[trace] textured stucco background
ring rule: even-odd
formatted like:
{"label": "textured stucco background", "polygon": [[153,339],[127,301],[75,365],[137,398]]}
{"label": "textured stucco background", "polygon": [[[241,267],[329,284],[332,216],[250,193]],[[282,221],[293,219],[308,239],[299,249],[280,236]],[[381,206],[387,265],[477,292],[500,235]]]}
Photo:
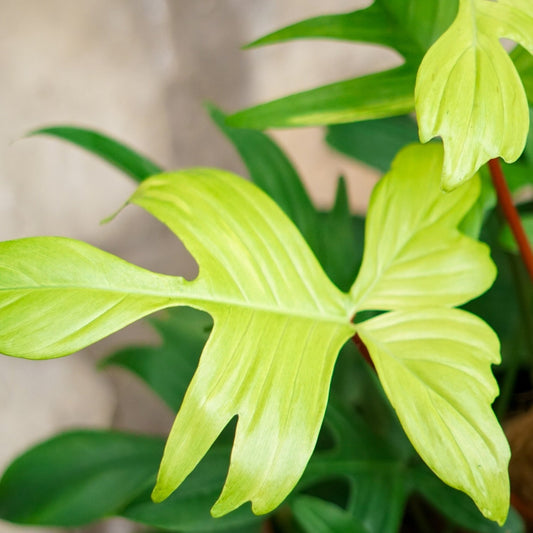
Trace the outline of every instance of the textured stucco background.
{"label": "textured stucco background", "polygon": [[[366,0],[179,0],[0,0],[0,240],[36,235],[61,235],[82,239],[147,268],[167,273],[194,275],[194,265],[172,235],[139,209],[129,208],[109,225],[100,226],[98,222],[122,204],[135,186],[120,173],[72,146],[44,137],[20,139],[26,132],[43,125],[64,123],[96,127],[143,151],[169,169],[193,165],[211,165],[245,173],[233,149],[208,120],[201,104],[208,99],[228,111],[329,82],[388,67],[398,62],[398,56],[377,47],[326,41],[302,41],[243,52],[239,46],[281,26],[314,15],[352,10],[370,4]],[[82,426],[119,428],[165,433],[173,417],[151,393],[125,371],[95,371],[95,362],[115,347],[152,337],[144,324],[137,324],[73,356],[54,361],[34,362],[0,357],[0,471],[24,448],[62,429]],[[322,142],[323,132],[317,128],[273,132],[296,164],[317,203],[326,207],[332,200],[337,175],[346,175],[354,209],[364,209],[375,174],[330,151]],[[129,532],[133,526],[121,520],[112,520],[79,531],[89,532]],[[20,531],[18,527],[0,522],[0,533]]]}

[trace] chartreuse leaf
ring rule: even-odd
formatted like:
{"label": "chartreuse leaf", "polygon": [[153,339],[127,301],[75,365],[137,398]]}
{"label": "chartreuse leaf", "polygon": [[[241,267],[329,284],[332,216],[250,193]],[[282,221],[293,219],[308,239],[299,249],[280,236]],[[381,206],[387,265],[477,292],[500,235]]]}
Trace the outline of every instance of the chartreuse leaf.
{"label": "chartreuse leaf", "polygon": [[183,279],[153,273],[130,264],[112,255],[79,241],[57,237],[36,237],[0,243],[0,353],[32,359],[44,359],[61,356],[72,353],[148,314],[177,303],[176,295],[181,294],[187,285]]}
{"label": "chartreuse leaf", "polygon": [[325,38],[374,43],[395,49],[404,57],[405,63],[400,67],[340,82],[295,94],[238,112],[227,119],[232,126],[262,129],[273,127],[286,127],[343,123],[399,115],[412,111],[414,104],[414,87],[417,68],[425,52],[434,41],[451,23],[457,11],[457,0],[435,0],[431,2],[424,0],[376,0],[372,5],[364,9],[348,13],[322,16],[302,21],[274,32],[253,42],[248,46],[257,46],[304,38]]}
{"label": "chartreuse leaf", "polygon": [[393,405],[408,436],[422,458],[446,483],[471,495],[483,514],[501,523],[505,520],[508,511],[509,484],[506,466],[509,458],[508,444],[490,406],[499,391],[490,371],[490,364],[499,362],[499,344],[497,338],[488,325],[473,315],[460,310],[428,308],[408,311],[394,311],[372,319],[360,325],[358,331],[369,350],[384,388]]}
{"label": "chartreuse leaf", "polygon": [[[254,512],[263,514],[275,508],[295,486],[311,456],[324,414],[334,362],[342,345],[355,331],[350,319],[356,311],[396,309],[355,326],[370,350],[387,393],[415,447],[440,477],[467,492],[487,516],[503,522],[509,500],[505,485],[508,451],[489,405],[497,390],[488,366],[498,360],[498,344],[488,326],[467,313],[448,309],[485,291],[495,275],[486,247],[458,233],[456,225],[480,193],[477,180],[451,195],[442,194],[438,185],[443,149],[437,144],[425,147],[411,146],[403,150],[372,196],[365,239],[367,244],[361,272],[349,295],[342,293],[329,281],[299,233],[274,202],[253,185],[222,171],[199,169],[156,176],[144,181],[130,200],[166,223],[183,241],[201,266],[198,278],[192,282],[148,272],[82,243],[60,238],[27,239],[0,244],[0,352],[27,357],[54,357],[73,351],[154,310],[167,306],[188,305],[209,312],[215,324],[169,436],[153,497],[157,502],[169,496],[196,466],[229,421],[237,415],[238,421],[228,475],[221,496],[211,511],[214,516],[225,514],[251,499]],[[438,381],[432,373],[436,367],[440,372]],[[404,379],[392,377],[394,368]]]}
{"label": "chartreuse leaf", "polygon": [[393,163],[390,173],[374,189],[367,219],[365,252],[360,272],[351,290],[352,297],[358,310],[404,309],[431,306],[437,302],[443,306],[453,306],[462,304],[485,291],[492,283],[496,274],[494,266],[490,260],[488,247],[461,234],[456,228],[479,195],[479,178],[475,179],[459,190],[446,194],[435,186],[434,176],[440,174],[442,166],[442,144],[432,144],[423,149],[418,145],[412,145],[401,151]]}
{"label": "chartreuse leaf", "polygon": [[[162,220],[181,237],[200,265],[200,275],[190,288],[205,296],[194,303],[214,316],[214,329],[170,434],[154,495],[156,502],[164,499],[177,487],[206,452],[216,437],[233,416],[239,416],[229,473],[222,495],[212,511],[215,516],[225,514],[250,499],[256,513],[269,512],[284,499],[299,478],[312,452],[325,409],[330,378],[339,349],[352,334],[345,297],[327,279],[301,237],[275,204],[254,187],[218,171],[215,179],[205,171],[153,178],[141,186],[131,200]],[[202,220],[197,218],[200,206],[204,206]],[[222,197],[220,191],[223,183],[226,194]]]}
{"label": "chartreuse leaf", "polygon": [[127,174],[136,181],[140,182],[152,175],[162,172],[162,169],[154,162],[125,145],[108,136],[96,131],[90,129],[71,126],[53,126],[32,131],[29,135],[50,135],[72,143],[100,157]]}
{"label": "chartreuse leaf", "polygon": [[435,473],[447,483],[469,494],[485,516],[503,524],[509,507],[509,489],[507,467],[509,452],[507,442],[490,406],[498,391],[489,365],[499,362],[499,343],[491,329],[478,318],[463,311],[449,309],[483,292],[494,280],[495,270],[488,253],[488,247],[458,233],[457,225],[479,195],[478,178],[450,194],[440,192],[439,183],[442,161],[442,146],[434,144],[426,147],[410,146],[403,150],[395,161],[391,171],[375,188],[367,221],[365,254],[359,276],[351,291],[358,310],[371,309],[394,310],[358,324],[358,333],[369,350],[384,388],[406,432],[417,451]]}
{"label": "chartreuse leaf", "polygon": [[160,307],[188,304],[206,311],[214,318],[214,328],[171,432],[153,498],[163,500],[187,477],[229,421],[237,414],[239,418],[228,478],[221,497],[212,512],[217,516],[228,512],[251,499],[255,513],[265,513],[276,507],[296,484],[312,452],[324,414],[333,365],[341,347],[352,334],[347,297],[331,284],[299,233],[275,203],[254,186],[226,172],[200,169],[158,176],[145,181],[130,200],[162,220],[181,237],[200,265],[200,274],[194,282],[147,272],[77,241],[48,238],[6,242],[0,246],[1,323],[0,352],[27,357],[54,357],[73,351]]}
{"label": "chartreuse leaf", "polygon": [[442,186],[449,191],[469,178],[488,160],[500,156],[507,162],[514,162],[523,151],[529,126],[528,104],[525,92],[515,67],[498,39],[504,37],[509,38],[523,45],[529,52],[533,52],[533,4],[528,0],[460,0],[459,12],[453,24],[432,47],[425,56],[418,73],[415,96],[421,141],[425,142],[436,136],[441,136],[445,146],[445,156],[442,178]]}

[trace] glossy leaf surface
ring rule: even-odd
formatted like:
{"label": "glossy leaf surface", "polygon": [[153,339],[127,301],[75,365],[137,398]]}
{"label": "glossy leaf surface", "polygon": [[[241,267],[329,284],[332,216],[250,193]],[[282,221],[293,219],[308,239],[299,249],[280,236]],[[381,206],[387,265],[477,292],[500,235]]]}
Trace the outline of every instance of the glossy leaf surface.
{"label": "glossy leaf surface", "polygon": [[427,53],[419,69],[416,90],[416,107],[420,128],[420,137],[423,143],[436,136],[441,136],[445,146],[445,156],[442,179],[443,188],[450,190],[471,177],[487,160],[501,156],[507,162],[514,162],[523,151],[529,126],[529,120],[527,99],[519,76],[511,60],[498,39],[504,37],[514,40],[533,53],[533,4],[527,0],[461,0],[458,16],[452,25]]}

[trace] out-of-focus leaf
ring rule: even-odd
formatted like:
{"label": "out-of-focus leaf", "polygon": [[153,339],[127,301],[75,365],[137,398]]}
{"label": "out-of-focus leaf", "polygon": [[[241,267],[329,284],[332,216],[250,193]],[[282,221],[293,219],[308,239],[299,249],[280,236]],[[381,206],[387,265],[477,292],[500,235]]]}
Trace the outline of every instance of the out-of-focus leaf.
{"label": "out-of-focus leaf", "polygon": [[388,171],[397,152],[406,145],[418,141],[418,128],[416,122],[411,116],[401,116],[330,126],[326,137],[328,144],[342,153],[384,172]]}
{"label": "out-of-focus leaf", "polygon": [[401,67],[299,93],[241,111],[229,117],[228,121],[234,126],[260,128],[334,124],[399,115],[412,111],[415,76],[420,60],[427,49],[452,21],[457,9],[457,0],[438,0],[431,2],[424,0],[376,0],[372,5],[365,9],[349,13],[322,16],[303,21],[277,31],[253,42],[250,46],[255,46],[303,38],[327,38],[376,43],[394,48],[407,60]]}
{"label": "out-of-focus leaf", "polygon": [[453,523],[472,532],[481,533],[525,533],[525,526],[519,515],[511,508],[510,512],[505,523],[501,526],[494,522],[483,517],[470,499],[463,493],[445,484],[426,468],[418,465],[412,472],[414,488],[422,497],[428,501],[440,512]]}
{"label": "out-of-focus leaf", "polygon": [[406,114],[414,109],[414,92],[416,73],[416,67],[404,65],[397,68],[331,84],[292,95],[240,111],[228,117],[227,123],[235,127],[260,129],[320,125],[350,122]]}
{"label": "out-of-focus leaf", "polygon": [[95,431],[74,431],[59,435],[34,447],[18,458],[9,466],[0,481],[0,518],[14,523],[69,527],[79,526],[116,513],[153,484],[164,444],[162,439],[115,432]]}
{"label": "out-of-focus leaf", "polygon": [[216,446],[207,453],[204,459],[173,495],[163,502],[159,503],[153,503],[150,497],[150,491],[145,492],[122,511],[121,515],[134,521],[164,529],[185,532],[206,532],[217,531],[231,533],[246,528],[257,529],[262,519],[253,514],[248,506],[243,506],[225,517],[213,518],[210,514],[209,509],[216,500],[227,473],[227,465],[230,459],[231,447]]}
{"label": "out-of-focus leaf", "polygon": [[327,502],[321,499],[308,496],[300,496],[293,502],[292,509],[295,517],[306,533],[369,533],[357,519],[335,504]]}
{"label": "out-of-focus leaf", "polygon": [[93,153],[108,162],[134,179],[135,181],[140,182],[152,175],[161,173],[162,169],[154,162],[120,142],[104,134],[90,129],[71,126],[61,125],[34,130],[28,135],[47,135],[56,137],[74,144],[81,148]]}
{"label": "out-of-focus leaf", "polygon": [[519,45],[514,48],[510,54],[510,56],[521,78],[530,105],[533,105],[533,57],[526,49]]}
{"label": "out-of-focus leaf", "polygon": [[483,318],[497,333],[501,343],[502,361],[501,367],[514,366],[517,361],[522,359],[522,355],[517,349],[517,340],[521,335],[522,322],[520,315],[520,308],[515,285],[516,272],[513,272],[511,259],[507,253],[502,250],[498,243],[498,236],[500,229],[500,222],[493,213],[485,223],[481,237],[491,247],[491,256],[497,267],[498,274],[494,284],[488,291],[476,299],[469,302],[464,306],[465,309]]}
{"label": "out-of-focus leaf", "polygon": [[495,206],[497,202],[496,194],[492,185],[490,175],[486,167],[482,167],[479,172],[480,178],[480,193],[476,201],[459,224],[459,230],[464,234],[474,239],[479,239],[483,225],[489,213]]}
{"label": "out-of-focus leaf", "polygon": [[[519,251],[518,246],[512,233],[510,227],[506,224],[501,230],[499,238],[499,242],[503,249],[509,252],[517,254]],[[528,239],[530,245],[533,245],[533,214],[526,214],[521,216],[521,220]]]}
{"label": "out-of-focus leaf", "polygon": [[372,208],[367,217],[365,240],[365,253],[360,272],[351,292],[359,310],[403,309],[437,305],[450,306],[462,304],[488,289],[496,276],[495,267],[490,260],[488,247],[458,232],[457,226],[479,196],[479,180],[475,179],[452,193],[443,193],[435,180],[439,178],[442,166],[442,145],[434,143],[424,147],[412,144],[399,153],[390,171],[375,187],[371,199]]}
{"label": "out-of-focus leaf", "polygon": [[103,361],[103,366],[114,365],[123,367],[133,372],[144,381],[152,390],[158,394],[173,411],[177,412],[182,401],[183,397],[198,364],[199,359],[212,327],[212,320],[210,316],[197,310],[185,306],[168,310],[163,318],[155,318],[149,321],[159,334],[162,340],[162,344],[157,346],[133,346],[122,349],[111,355]]}
{"label": "out-of-focus leaf", "polygon": [[325,271],[341,290],[348,291],[355,279],[362,260],[364,244],[364,218],[351,215],[345,180],[341,177],[338,182],[335,202],[331,211],[321,214],[319,228],[320,248],[319,259]]}
{"label": "out-of-focus leaf", "polygon": [[[348,480],[350,489],[346,511],[371,533],[395,533],[401,521],[409,491],[409,483],[405,466],[407,458],[392,446],[385,436],[377,433],[383,429],[376,424],[371,426],[357,413],[348,413],[333,402],[329,404],[325,421],[335,440],[334,449],[314,454],[298,487],[305,489],[317,482],[327,479],[343,478]],[[383,508],[387,508],[387,513],[383,513]]]}
{"label": "out-of-focus leaf", "polygon": [[522,83],[513,63],[499,41],[502,36],[520,42],[533,54],[533,4],[528,0],[501,0],[497,2],[486,0],[461,0],[458,14],[453,24],[431,48],[424,57],[417,76],[416,93],[416,108],[422,143],[438,136],[442,137],[445,148],[445,155],[442,177],[442,187],[451,190],[474,175],[481,166],[489,160],[500,156],[508,162],[514,162],[521,154],[525,145],[529,125],[528,104]]}

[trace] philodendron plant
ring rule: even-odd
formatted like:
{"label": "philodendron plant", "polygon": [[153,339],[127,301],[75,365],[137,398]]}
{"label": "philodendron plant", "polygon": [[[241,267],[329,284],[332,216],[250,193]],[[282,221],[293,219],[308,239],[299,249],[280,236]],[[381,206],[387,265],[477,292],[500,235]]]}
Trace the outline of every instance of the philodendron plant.
{"label": "philodendron plant", "polygon": [[[148,271],[80,241],[58,237],[35,237],[0,243],[0,353],[42,360],[71,354],[153,312],[185,306],[208,314],[181,309],[153,322],[165,342],[159,347],[132,347],[110,357],[108,364],[124,365],[142,378],[178,413],[164,449],[151,499],[147,495],[162,448],[160,440],[114,433],[74,432],[60,436],[29,451],[13,463],[0,482],[0,517],[14,522],[71,526],[116,513],[161,528],[183,531],[257,529],[257,518],[240,506],[250,501],[255,515],[274,513],[285,500],[299,525],[274,517],[278,530],[382,532],[398,532],[406,507],[418,491],[449,520],[475,531],[500,531],[499,527],[476,514],[462,496],[437,480],[411,450],[446,484],[468,495],[486,518],[503,525],[509,513],[509,445],[491,406],[499,391],[490,365],[500,363],[500,343],[493,329],[479,317],[460,307],[489,290],[498,273],[487,245],[478,238],[494,202],[484,163],[501,155],[510,164],[524,152],[529,128],[528,97],[512,60],[499,43],[501,37],[513,39],[533,53],[533,4],[528,0],[377,0],[364,10],[306,20],[257,40],[253,46],[308,36],[372,42],[395,48],[406,60],[401,67],[294,95],[228,116],[210,107],[211,116],[240,152],[254,184],[223,170],[200,168],[167,172],[119,143],[90,130],[57,126],[33,133],[58,136],[93,151],[141,182],[127,203],[141,207],[172,229],[200,265],[194,281]],[[399,151],[372,193],[365,224],[363,252],[361,222],[348,212],[344,182],[340,179],[336,203],[331,213],[316,212],[288,159],[268,137],[252,128],[355,122],[329,128],[329,143],[381,169],[389,166],[391,148],[374,141],[372,153],[358,153],[357,138],[386,139]],[[223,486],[217,473],[218,500],[205,502],[193,489],[180,493],[183,484],[207,486],[203,464],[222,474],[230,466]],[[337,491],[324,500],[318,483],[341,476],[349,478],[349,496]],[[528,250],[518,216],[508,201],[505,213],[527,262]],[[411,117],[386,118],[411,112],[415,104],[422,142],[440,135],[444,143],[411,144],[415,124]],[[523,48],[512,54],[525,79],[533,73],[533,62]],[[508,193],[495,160],[490,165],[500,200]],[[371,366],[358,365],[351,359],[355,344]],[[519,519],[511,514],[506,531],[522,531]],[[339,365],[349,364],[342,377],[331,377],[342,349]],[[109,497],[101,501],[88,496],[104,488]],[[197,495],[198,513],[186,502],[190,493]],[[237,417],[233,442],[224,430]],[[527,176],[527,156],[515,165]]]}

